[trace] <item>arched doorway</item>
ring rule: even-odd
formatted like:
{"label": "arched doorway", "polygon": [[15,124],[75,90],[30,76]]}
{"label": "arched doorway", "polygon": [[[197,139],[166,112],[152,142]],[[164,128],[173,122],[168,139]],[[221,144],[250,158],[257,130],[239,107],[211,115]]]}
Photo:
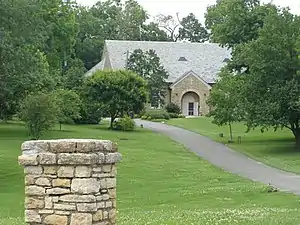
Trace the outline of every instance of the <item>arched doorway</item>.
{"label": "arched doorway", "polygon": [[182,97],[181,102],[181,106],[182,114],[186,116],[199,116],[199,104],[200,98],[197,93],[193,92],[186,92]]}

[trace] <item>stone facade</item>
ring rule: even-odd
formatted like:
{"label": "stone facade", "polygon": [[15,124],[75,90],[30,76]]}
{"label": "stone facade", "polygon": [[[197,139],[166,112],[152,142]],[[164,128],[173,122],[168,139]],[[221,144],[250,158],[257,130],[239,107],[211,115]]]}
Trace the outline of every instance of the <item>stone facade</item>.
{"label": "stone facade", "polygon": [[182,111],[184,111],[182,107],[187,107],[181,103],[185,94],[189,93],[193,93],[197,95],[198,97],[199,111],[200,109],[199,114],[205,115],[209,113],[209,108],[206,102],[209,94],[210,92],[211,86],[209,85],[195,74],[191,71],[191,72],[187,74],[170,86],[171,90],[171,94],[170,92],[171,97],[171,101],[181,107]]}
{"label": "stone facade", "polygon": [[110,141],[90,140],[80,140],[72,139],[70,140],[30,141],[22,143],[22,154],[18,159],[20,164],[24,166],[25,180],[25,223],[32,225],[116,225],[116,163],[121,160],[121,155],[117,151],[117,146]]}

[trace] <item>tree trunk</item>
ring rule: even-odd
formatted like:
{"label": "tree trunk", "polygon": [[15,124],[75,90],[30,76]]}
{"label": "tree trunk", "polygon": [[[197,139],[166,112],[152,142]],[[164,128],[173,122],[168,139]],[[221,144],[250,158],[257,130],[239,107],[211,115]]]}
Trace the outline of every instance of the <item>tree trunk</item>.
{"label": "tree trunk", "polygon": [[295,136],[296,145],[296,149],[300,151],[300,128],[297,128],[293,130],[294,138]]}
{"label": "tree trunk", "polygon": [[230,141],[232,142],[233,141],[232,128],[231,123],[229,123],[230,137]]}
{"label": "tree trunk", "polygon": [[59,123],[60,127],[60,131],[62,131],[62,123]]}
{"label": "tree trunk", "polygon": [[110,129],[113,129],[113,125],[115,118],[113,117],[111,117],[110,125]]}

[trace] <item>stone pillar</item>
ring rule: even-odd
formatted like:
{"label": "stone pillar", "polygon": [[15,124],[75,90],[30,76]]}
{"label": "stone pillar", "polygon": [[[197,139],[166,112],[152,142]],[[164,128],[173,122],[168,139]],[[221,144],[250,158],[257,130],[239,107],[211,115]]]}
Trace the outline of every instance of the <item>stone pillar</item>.
{"label": "stone pillar", "polygon": [[116,163],[121,160],[121,155],[117,151],[117,145],[110,141],[92,140],[81,140],[71,139],[68,140],[30,141],[22,143],[22,154],[19,158],[19,163],[24,166],[25,180],[25,222],[30,225],[116,225]]}

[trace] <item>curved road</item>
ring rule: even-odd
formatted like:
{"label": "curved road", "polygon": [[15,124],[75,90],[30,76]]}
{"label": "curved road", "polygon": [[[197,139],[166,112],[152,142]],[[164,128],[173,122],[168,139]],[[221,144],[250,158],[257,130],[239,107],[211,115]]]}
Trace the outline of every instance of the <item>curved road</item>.
{"label": "curved road", "polygon": [[142,123],[145,129],[146,128],[166,135],[177,142],[182,144],[191,151],[214,165],[227,171],[249,179],[274,186],[282,191],[289,192],[300,195],[300,176],[295,174],[279,170],[266,165],[251,159],[240,153],[236,152],[222,144],[213,141],[205,137],[190,131],[180,128],[160,123],[156,123],[137,119],[136,122],[139,127]]}

